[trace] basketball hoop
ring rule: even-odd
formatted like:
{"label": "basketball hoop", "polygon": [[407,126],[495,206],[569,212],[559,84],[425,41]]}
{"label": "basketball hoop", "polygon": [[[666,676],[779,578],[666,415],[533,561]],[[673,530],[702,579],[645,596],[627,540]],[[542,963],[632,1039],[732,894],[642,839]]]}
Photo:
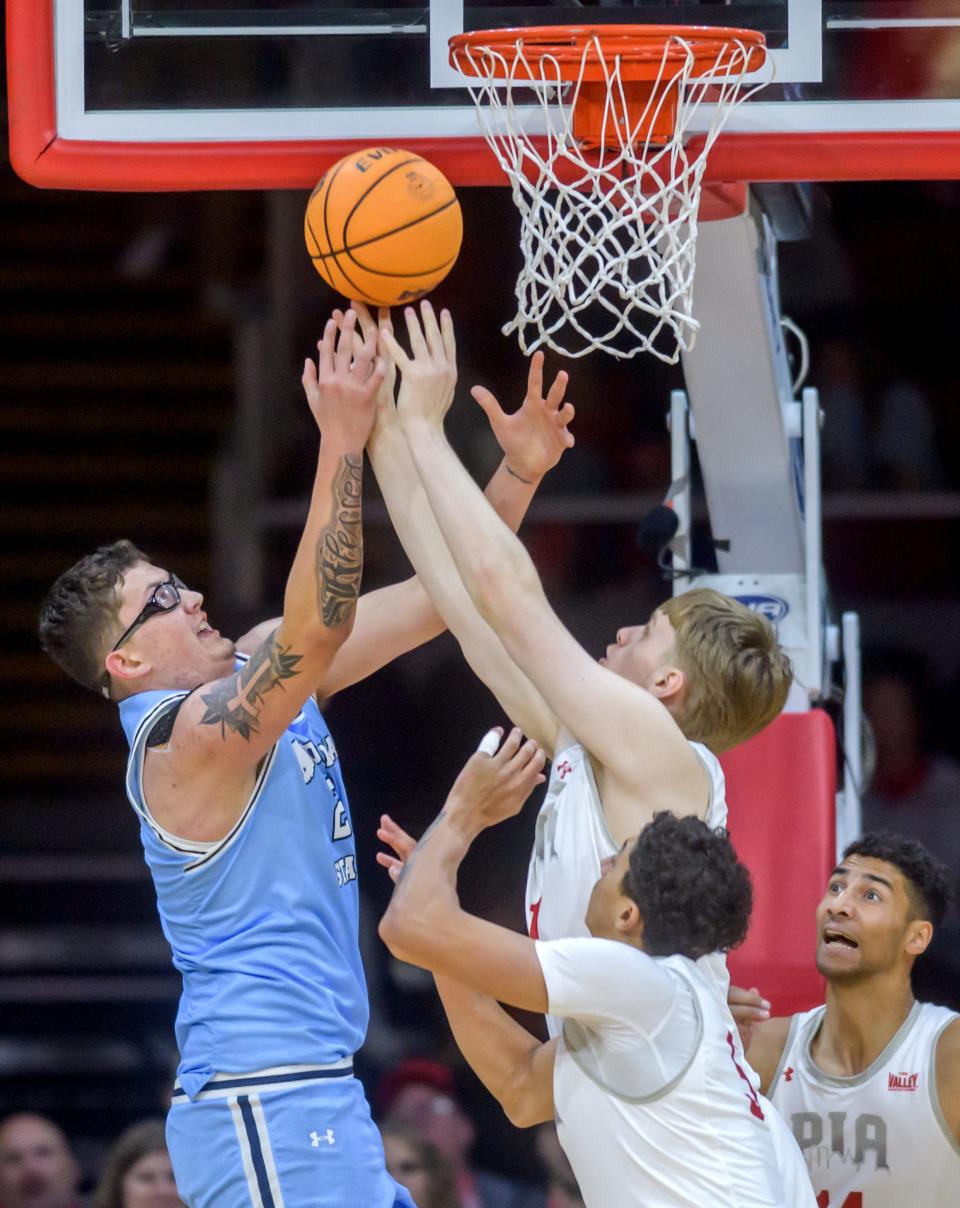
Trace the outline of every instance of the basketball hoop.
{"label": "basketball hoop", "polygon": [[[475,81],[469,86],[484,135],[508,177],[522,219],[521,244],[525,262],[516,284],[517,314],[503,334],[516,331],[524,353],[546,346],[566,356],[580,357],[597,348],[621,359],[646,351],[671,364],[692,347],[698,325],[691,312],[699,202],[707,156],[731,110],[768,81],[746,87],[747,77],[767,63],[764,36],[754,31],[713,27],[612,25],[543,27],[469,32],[450,39],[450,65]],[[530,93],[545,123],[546,133],[529,133]]]}

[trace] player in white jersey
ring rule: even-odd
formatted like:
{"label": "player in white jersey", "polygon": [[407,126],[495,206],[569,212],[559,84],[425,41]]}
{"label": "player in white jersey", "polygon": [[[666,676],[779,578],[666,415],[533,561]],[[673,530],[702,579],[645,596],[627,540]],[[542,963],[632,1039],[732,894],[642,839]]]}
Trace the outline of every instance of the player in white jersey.
{"label": "player in white jersey", "polygon": [[[615,857],[605,861],[586,908],[585,937],[535,941],[463,912],[456,895],[457,869],[478,832],[515,813],[541,776],[544,754],[515,729],[497,752],[498,732],[489,734],[459,777],[435,823],[408,858],[380,931],[390,950],[485,999],[485,1010],[450,1014],[455,1036],[470,1064],[517,1125],[532,1125],[553,1117],[588,1208],[624,1207],[814,1208],[811,1190],[787,1200],[765,1108],[741,1063],[732,1021],[717,983],[696,964],[699,956],[740,943],[748,925],[751,900],[749,878],[723,831],[714,831],[697,818],[658,813],[637,838],[627,839]],[[529,1010],[550,1011],[563,1020],[562,1034],[542,1045],[498,1005],[496,1000]]]}
{"label": "player in white jersey", "polygon": [[875,833],[851,843],[832,874],[817,913],[817,967],[827,980],[826,1005],[793,1017],[773,1019],[754,1026],[748,1054],[772,1100],[787,1119],[806,1158],[819,1208],[903,1208],[914,1203],[929,1208],[953,1208],[960,1200],[960,1016],[945,1008],[916,1002],[911,991],[911,968],[927,947],[949,899],[947,872],[918,842]]}
{"label": "player in white jersey", "polygon": [[[498,698],[509,716],[551,756],[555,768],[540,822],[528,889],[528,925],[534,938],[554,939],[583,933],[583,909],[603,859],[611,856],[660,809],[723,824],[726,813],[718,754],[760,730],[782,710],[793,673],[769,623],[735,601],[709,590],[693,590],[662,604],[646,624],[623,627],[598,663],[580,646],[551,609],[529,554],[483,499],[445,439],[442,423],[456,384],[455,344],[451,317],[444,311],[439,324],[428,302],[421,305],[422,325],[412,307],[405,314],[413,355],[407,356],[388,331],[381,344],[403,371],[398,401],[399,430],[377,473],[398,534],[423,583],[474,670]],[[489,410],[490,396],[475,388],[474,396]]]}

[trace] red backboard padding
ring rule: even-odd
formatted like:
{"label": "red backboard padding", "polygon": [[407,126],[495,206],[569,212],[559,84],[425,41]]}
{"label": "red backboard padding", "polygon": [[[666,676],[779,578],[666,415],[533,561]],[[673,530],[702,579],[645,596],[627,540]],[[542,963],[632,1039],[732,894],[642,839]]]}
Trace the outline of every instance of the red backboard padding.
{"label": "red backboard padding", "polygon": [[814,963],[815,911],[836,858],[835,822],[836,742],[832,721],[822,710],[784,714],[754,738],[724,755],[721,761],[726,775],[730,833],[738,854],[752,872],[755,905],[747,941],[729,957],[732,983],[745,987],[756,986],[771,1002],[774,1015],[784,1015],[811,1008],[823,1001],[824,985]]}
{"label": "red backboard padding", "polygon": [[[37,187],[101,190],[311,189],[324,171],[341,157],[380,139],[257,142],[129,142],[76,140],[60,137],[57,118],[54,37],[54,0],[6,0],[6,32],[10,161],[18,176]],[[844,130],[815,134],[784,129],[768,133],[728,133],[721,135],[707,162],[706,180],[717,184],[708,216],[725,217],[737,212],[735,182],[766,181],[925,179],[956,179],[960,174],[960,141],[955,130]],[[505,185],[506,179],[480,133],[464,138],[404,138],[402,146],[431,160],[455,185]]]}

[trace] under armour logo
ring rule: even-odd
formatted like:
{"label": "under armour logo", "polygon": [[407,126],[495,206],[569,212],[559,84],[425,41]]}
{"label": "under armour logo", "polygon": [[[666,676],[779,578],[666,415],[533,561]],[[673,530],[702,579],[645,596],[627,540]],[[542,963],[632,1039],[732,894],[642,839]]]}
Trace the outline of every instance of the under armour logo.
{"label": "under armour logo", "polygon": [[332,1147],[335,1143],[334,1131],[328,1128],[324,1134],[320,1134],[315,1130],[310,1133],[311,1147],[319,1147],[321,1141],[325,1141]]}
{"label": "under armour logo", "polygon": [[566,778],[573,770],[572,766],[568,761],[564,760],[559,764],[557,766],[557,774],[561,780]]}
{"label": "under armour logo", "polygon": [[792,1081],[794,1071],[793,1067],[788,1067],[784,1072],[784,1080],[788,1082]]}

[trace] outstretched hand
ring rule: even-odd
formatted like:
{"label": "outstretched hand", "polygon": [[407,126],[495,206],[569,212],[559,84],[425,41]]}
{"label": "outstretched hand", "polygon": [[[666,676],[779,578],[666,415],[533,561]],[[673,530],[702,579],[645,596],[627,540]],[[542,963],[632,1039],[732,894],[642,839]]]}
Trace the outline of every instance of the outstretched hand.
{"label": "outstretched hand", "polygon": [[305,361],[302,382],[308,404],[324,438],[341,440],[345,446],[359,450],[365,445],[373,423],[376,397],[386,373],[386,366],[377,353],[376,339],[365,339],[357,329],[357,312],[348,309],[339,325],[335,316],[327,321],[322,339],[318,343],[318,359],[316,364],[309,358]]}
{"label": "outstretched hand", "polygon": [[532,739],[524,742],[521,729],[514,727],[500,746],[503,730],[497,726],[485,736],[477,752],[470,757],[451,789],[444,807],[444,812],[471,833],[476,833],[517,814],[535,787],[545,781],[543,771],[547,756]]}
{"label": "outstretched hand", "polygon": [[416,846],[416,840],[404,830],[389,816],[389,815],[383,814],[376,833],[378,839],[392,848],[394,855],[387,852],[376,852],[376,862],[386,869],[392,880],[397,881],[404,865]]}
{"label": "outstretched hand", "polygon": [[420,305],[420,318],[413,307],[405,307],[404,313],[411,349],[410,356],[405,352],[388,327],[381,326],[380,338],[383,346],[400,370],[401,384],[396,407],[401,420],[421,417],[440,429],[453,398],[457,378],[455,338],[452,317],[446,309],[441,311],[439,324],[431,303],[425,299]]}
{"label": "outstretched hand", "polygon": [[491,390],[478,385],[471,388],[471,394],[487,416],[494,434],[505,456],[508,470],[524,482],[534,485],[557,463],[565,450],[573,447],[575,440],[568,427],[575,415],[573,404],[563,402],[569,375],[563,370],[558,372],[545,397],[543,393],[543,376],[544,354],[538,351],[531,358],[528,375],[526,395],[520,408],[512,414],[505,413]]}
{"label": "outstretched hand", "polygon": [[[376,321],[365,303],[354,300],[349,305],[356,312],[358,327],[354,336],[354,356],[358,355],[371,344],[377,348],[384,365],[384,374],[375,398],[375,415],[373,427],[374,433],[397,419],[394,392],[397,373],[396,365],[380,338],[380,330],[393,331],[389,308],[378,308]],[[339,309],[333,309],[333,318],[342,332],[346,314]]]}

